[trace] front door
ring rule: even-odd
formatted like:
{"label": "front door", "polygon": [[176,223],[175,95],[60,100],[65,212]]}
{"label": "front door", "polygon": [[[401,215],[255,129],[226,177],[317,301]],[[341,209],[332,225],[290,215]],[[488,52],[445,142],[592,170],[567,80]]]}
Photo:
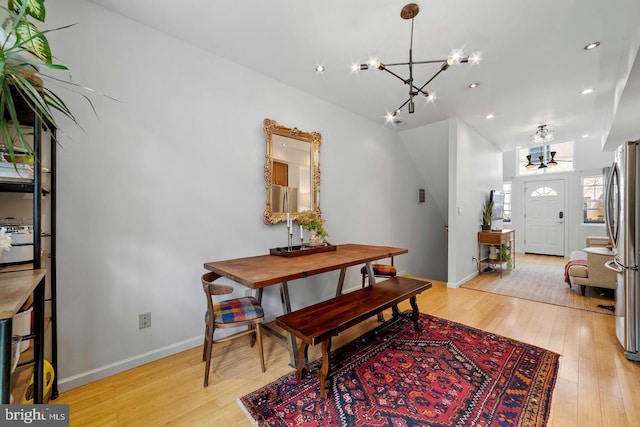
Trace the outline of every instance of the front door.
{"label": "front door", "polygon": [[548,181],[531,181],[525,183],[525,252],[539,254],[564,256],[565,252],[564,242],[565,238],[565,180],[550,180]]}

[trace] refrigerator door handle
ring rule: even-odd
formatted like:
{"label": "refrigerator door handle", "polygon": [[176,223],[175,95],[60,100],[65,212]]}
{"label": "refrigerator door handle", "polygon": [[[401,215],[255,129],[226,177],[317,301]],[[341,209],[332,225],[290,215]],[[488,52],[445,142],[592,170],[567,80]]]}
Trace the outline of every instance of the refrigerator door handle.
{"label": "refrigerator door handle", "polygon": [[619,274],[623,274],[624,267],[620,264],[615,259],[613,260],[608,261],[604,264],[606,268],[615,272]]}
{"label": "refrigerator door handle", "polygon": [[[618,234],[617,225],[619,218],[614,218],[614,213],[620,214],[619,213],[620,208],[619,203],[620,198],[617,194],[614,200],[614,189],[618,191],[619,187],[617,182],[617,165],[615,162],[611,168],[605,190],[605,222],[609,237],[613,242],[616,247],[617,247]],[[614,208],[613,204],[615,199],[619,204]]]}
{"label": "refrigerator door handle", "polygon": [[614,259],[614,260],[609,261],[604,264],[606,268],[621,273],[625,270],[637,271],[640,270],[640,267],[636,265],[637,266],[626,266],[619,261],[618,259]]}

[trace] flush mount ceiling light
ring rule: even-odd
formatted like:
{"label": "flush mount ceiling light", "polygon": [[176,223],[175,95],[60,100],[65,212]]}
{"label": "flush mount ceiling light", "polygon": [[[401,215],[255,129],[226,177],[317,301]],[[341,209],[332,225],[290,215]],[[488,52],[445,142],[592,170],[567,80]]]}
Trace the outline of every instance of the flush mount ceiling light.
{"label": "flush mount ceiling light", "polygon": [[[411,115],[415,110],[414,97],[421,94],[429,101],[433,101],[434,97],[424,88],[442,72],[446,70],[453,65],[460,63],[470,63],[475,64],[480,62],[481,55],[477,51],[468,56],[464,56],[463,52],[458,50],[451,53],[447,59],[434,60],[414,61],[412,52],[413,38],[413,21],[419,12],[419,6],[413,2],[404,6],[401,11],[400,16],[402,19],[411,20],[411,34],[409,52],[409,61],[400,63],[384,63],[379,60],[373,60],[369,63],[361,64],[353,66],[353,71],[362,70],[376,69],[387,72],[409,86],[409,98],[395,110],[387,115],[387,120],[390,121],[401,112],[402,108],[408,105],[408,111]],[[418,87],[414,84],[413,71],[413,65],[432,64],[434,63],[440,63],[441,65],[439,70],[421,86]],[[408,66],[409,77],[405,79],[388,68],[397,66]]]}
{"label": "flush mount ceiling light", "polygon": [[475,82],[468,85],[470,86],[467,87],[474,89],[472,88],[476,88],[480,85],[479,84]]}
{"label": "flush mount ceiling light", "polygon": [[580,93],[583,95],[590,94],[594,92],[596,90],[593,88],[589,88],[582,90]]}
{"label": "flush mount ceiling light", "polygon": [[538,126],[536,132],[531,136],[534,143],[546,143],[551,141],[554,139],[553,134],[554,131],[549,129],[546,124]]}
{"label": "flush mount ceiling light", "polygon": [[590,50],[594,49],[600,45],[600,43],[601,42],[598,41],[590,43],[585,46],[584,47],[585,50]]}

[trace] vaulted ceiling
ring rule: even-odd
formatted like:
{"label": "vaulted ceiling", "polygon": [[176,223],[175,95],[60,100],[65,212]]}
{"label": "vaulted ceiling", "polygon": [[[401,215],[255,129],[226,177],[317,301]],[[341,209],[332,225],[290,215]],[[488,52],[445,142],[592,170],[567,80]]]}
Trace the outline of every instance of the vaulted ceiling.
{"label": "vaulted ceiling", "polygon": [[[459,118],[504,151],[531,144],[531,136],[539,124],[548,124],[555,132],[555,140],[580,142],[585,134],[602,142],[606,149],[612,149],[625,139],[640,138],[640,63],[633,67],[640,43],[640,0],[539,0],[535,1],[489,0],[485,1],[451,0],[415,1],[421,10],[414,20],[413,61],[445,59],[453,49],[482,52],[483,61],[478,65],[458,64],[441,73],[425,89],[437,96],[433,103],[418,95],[415,100],[415,112],[409,115],[406,106],[391,124],[384,117],[408,99],[409,86],[390,74],[376,69],[353,72],[350,66],[376,58],[386,64],[408,61],[412,21],[400,18],[400,11],[408,1],[382,0],[274,0],[214,1],[90,0],[99,5],[254,70],[381,124],[401,131],[453,117]],[[420,64],[413,67],[415,84],[420,87],[440,68],[440,64]],[[408,78],[408,66],[390,68],[403,79]],[[595,50],[585,50],[584,46],[595,41],[601,42]],[[319,63],[326,68],[321,74],[314,69]],[[581,95],[581,90],[595,88],[592,94]],[[474,90],[468,87],[474,82],[479,84]]]}

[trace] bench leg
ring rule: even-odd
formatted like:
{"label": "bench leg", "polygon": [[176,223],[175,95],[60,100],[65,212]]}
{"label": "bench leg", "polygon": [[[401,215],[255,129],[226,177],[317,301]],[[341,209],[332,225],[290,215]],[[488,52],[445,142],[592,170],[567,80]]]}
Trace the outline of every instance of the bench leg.
{"label": "bench leg", "polygon": [[412,308],[412,318],[414,325],[414,327],[416,331],[420,331],[419,322],[419,310],[417,304],[416,297],[414,296],[410,298],[410,304]]}
{"label": "bench leg", "polygon": [[302,379],[304,375],[304,371],[307,366],[307,354],[308,344],[302,341],[301,340],[298,349],[298,357],[297,362],[296,379]]}
{"label": "bench leg", "polygon": [[330,362],[331,338],[330,338],[322,342],[322,366],[319,375],[320,394],[322,399],[326,399],[327,395],[326,389],[326,385],[328,377],[330,370]]}
{"label": "bench leg", "polygon": [[393,318],[395,320],[399,318],[400,316],[400,312],[397,305],[392,306]]}

